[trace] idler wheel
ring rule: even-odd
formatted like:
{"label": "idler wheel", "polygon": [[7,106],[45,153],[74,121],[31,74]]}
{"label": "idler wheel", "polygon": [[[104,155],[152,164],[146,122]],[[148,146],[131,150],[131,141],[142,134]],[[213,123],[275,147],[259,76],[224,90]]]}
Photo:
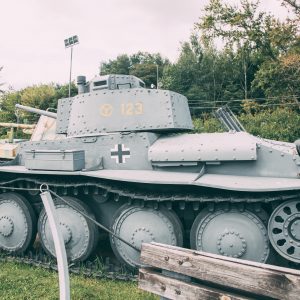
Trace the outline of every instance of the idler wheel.
{"label": "idler wheel", "polygon": [[270,251],[267,230],[262,220],[253,213],[247,210],[241,211],[234,207],[230,209],[226,210],[219,208],[211,213],[208,209],[204,209],[196,218],[192,226],[190,236],[191,244],[191,248],[202,251],[237,258],[260,262],[266,262]]}
{"label": "idler wheel", "polygon": [[[183,242],[183,231],[181,223],[175,213],[163,208],[156,210],[152,208],[133,206],[128,208],[128,205],[123,205],[116,213],[113,219],[112,231],[116,234],[136,247],[140,249],[143,242],[160,242],[166,244],[177,246],[182,246]],[[140,266],[140,253],[134,249],[112,236],[110,236],[111,244],[113,250],[116,256],[130,268],[135,268]]]}
{"label": "idler wheel", "polygon": [[36,217],[34,212],[31,206],[27,200],[22,196],[16,193],[5,193],[0,195],[0,248],[6,251],[21,253],[25,252],[32,244],[34,242],[36,235]]}
{"label": "idler wheel", "polygon": [[[95,224],[82,215],[80,212],[84,213],[95,219],[89,208],[79,200],[75,198],[65,196],[64,199],[79,210],[76,210],[65,203],[58,199],[54,199],[57,215],[65,245],[68,258],[71,261],[84,261],[93,253],[97,245],[98,239],[98,230]],[[55,250],[47,214],[43,208],[39,217],[38,224],[38,230],[42,245],[47,253],[55,257]]]}
{"label": "idler wheel", "polygon": [[300,200],[291,200],[280,205],[274,210],[270,218],[268,228],[271,243],[274,248],[280,255],[288,260],[293,262],[300,263]]}

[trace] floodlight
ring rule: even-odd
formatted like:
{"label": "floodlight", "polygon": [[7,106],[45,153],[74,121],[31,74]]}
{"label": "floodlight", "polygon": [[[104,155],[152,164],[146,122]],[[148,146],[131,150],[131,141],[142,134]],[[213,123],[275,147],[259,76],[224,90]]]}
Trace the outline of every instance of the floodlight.
{"label": "floodlight", "polygon": [[79,43],[79,40],[77,35],[70,37],[64,40],[65,46],[66,48],[71,47]]}
{"label": "floodlight", "polygon": [[69,99],[71,96],[71,83],[72,67],[72,58],[73,50],[73,46],[79,43],[79,40],[77,35],[72,36],[64,40],[65,48],[71,48],[71,52],[70,67],[69,85]]}

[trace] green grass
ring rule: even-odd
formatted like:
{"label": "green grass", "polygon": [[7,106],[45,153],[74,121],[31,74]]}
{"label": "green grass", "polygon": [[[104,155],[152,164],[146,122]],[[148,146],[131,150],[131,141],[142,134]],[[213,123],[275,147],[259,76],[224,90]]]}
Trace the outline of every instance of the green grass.
{"label": "green grass", "polygon": [[[0,262],[0,299],[59,299],[58,280],[58,273],[50,271],[17,263],[5,262]],[[137,288],[137,283],[108,280],[99,280],[91,278],[87,278],[77,275],[71,275],[70,279],[71,287],[71,299],[120,299],[124,300],[129,299],[158,299],[158,297],[142,291]]]}

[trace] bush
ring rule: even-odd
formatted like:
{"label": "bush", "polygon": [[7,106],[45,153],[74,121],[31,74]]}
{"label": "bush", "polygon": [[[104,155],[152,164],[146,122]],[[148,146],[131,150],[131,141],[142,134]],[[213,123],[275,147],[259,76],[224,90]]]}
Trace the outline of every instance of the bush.
{"label": "bush", "polygon": [[194,127],[194,132],[199,133],[203,133],[208,132],[206,133],[219,132],[223,132],[224,130],[222,127],[221,123],[215,118],[212,116],[208,114],[203,114],[201,118],[195,118],[193,119]]}
{"label": "bush", "polygon": [[[266,110],[262,110],[253,114],[248,114],[242,113],[238,118],[248,132],[254,135],[263,137],[264,138],[272,139],[282,141],[293,142],[300,138],[300,116],[298,111],[285,108],[278,108],[273,110],[268,109]],[[205,114],[200,118],[194,119],[195,132],[219,132],[223,131],[221,125],[218,120],[210,116]]]}

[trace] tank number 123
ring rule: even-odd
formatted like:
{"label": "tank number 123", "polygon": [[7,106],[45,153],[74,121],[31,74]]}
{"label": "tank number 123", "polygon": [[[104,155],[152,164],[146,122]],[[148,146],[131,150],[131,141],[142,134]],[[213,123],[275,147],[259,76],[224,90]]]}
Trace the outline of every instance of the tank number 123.
{"label": "tank number 123", "polygon": [[[120,111],[121,115],[128,116],[138,115],[142,115],[144,112],[143,102],[128,102],[126,103],[121,103],[120,106]],[[100,107],[100,115],[104,117],[108,117],[112,116],[114,109],[113,105],[106,103],[107,104],[102,104]]]}
{"label": "tank number 123", "polygon": [[122,103],[121,106],[121,114],[124,115],[128,116],[135,115],[139,115],[143,114],[143,103],[141,102],[129,102],[127,103]]}

